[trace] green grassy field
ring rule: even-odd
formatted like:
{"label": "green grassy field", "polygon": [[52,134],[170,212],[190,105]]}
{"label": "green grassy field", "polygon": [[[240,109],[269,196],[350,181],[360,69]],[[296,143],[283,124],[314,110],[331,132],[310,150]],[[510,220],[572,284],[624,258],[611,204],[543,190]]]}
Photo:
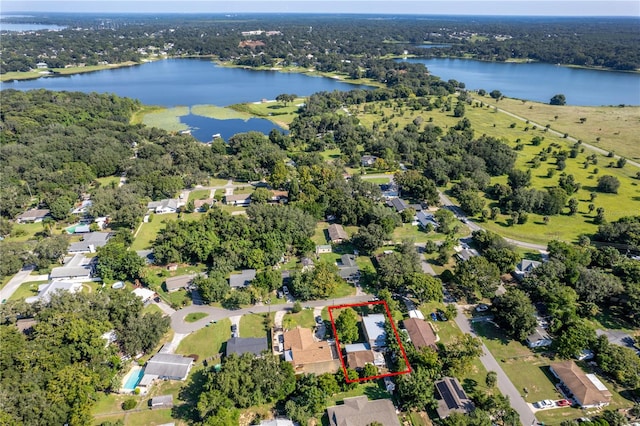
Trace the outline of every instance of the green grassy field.
{"label": "green grassy field", "polygon": [[[152,243],[154,242],[157,235],[165,226],[166,221],[178,219],[178,213],[168,213],[170,214],[157,215],[153,215],[153,219],[149,222],[141,224],[138,232],[131,246],[131,250],[143,250],[151,248]],[[201,213],[193,213],[189,214],[181,214],[181,220],[196,220],[201,217]]]}
{"label": "green grassy field", "polygon": [[245,121],[253,117],[252,115],[245,112],[239,111],[235,109],[213,105],[195,105],[191,107],[191,112],[192,114],[206,117],[216,119],[226,120],[227,119],[241,119]]}
{"label": "green grassy field", "polygon": [[37,281],[35,282],[26,282],[20,285],[17,289],[9,299],[10,300],[23,300],[29,297],[38,295],[38,287],[40,284],[44,284],[49,281]]}
{"label": "green grassy field", "polygon": [[189,114],[189,107],[185,106],[177,106],[179,107],[157,109],[159,110],[149,112],[144,114],[141,121],[145,125],[151,127],[155,127],[175,132],[189,129],[187,125],[180,122],[180,117]]}
{"label": "green grassy field", "polygon": [[[640,209],[640,181],[634,178],[637,169],[628,164],[623,168],[608,167],[611,159],[597,153],[598,164],[584,167],[586,157],[594,152],[586,148],[574,158],[568,158],[563,172],[572,175],[583,187],[573,195],[579,202],[579,213],[573,216],[566,214],[552,216],[548,225],[544,225],[543,216],[532,214],[524,225],[507,226],[507,216],[500,215],[497,220],[483,223],[482,226],[510,238],[544,244],[553,239],[575,241],[580,234],[593,234],[597,229],[597,225],[592,222],[596,212],[588,214],[589,194],[595,191],[598,176],[611,175],[619,179],[621,185],[617,194],[597,193],[597,197],[593,202],[595,208],[604,207],[607,221],[613,221],[621,217],[636,214]],[[465,117],[469,119],[477,137],[484,134],[499,138],[512,147],[522,143],[522,149],[517,151],[516,168],[532,170],[532,187],[542,190],[547,187],[556,186],[561,172],[557,171],[553,177],[547,178],[547,168],[557,168],[552,154],[538,168],[532,168],[531,160],[543,149],[550,148],[552,152],[563,150],[569,151],[573,144],[561,137],[552,135],[543,127],[535,128],[503,113],[496,113],[491,107],[467,107]],[[364,106],[359,106],[357,115],[363,125],[370,126],[383,117],[391,117],[390,124],[398,123],[398,127],[402,127],[420,115],[426,123],[432,118],[433,124],[445,129],[456,124],[459,120],[450,113],[438,110],[415,112],[403,107],[399,109],[376,104],[376,113],[364,113]],[[534,136],[545,137],[539,146],[532,145],[531,141]],[[491,179],[491,184],[507,182],[505,176]],[[487,199],[487,206],[491,207],[491,201]],[[624,140],[635,141],[632,137]]]}
{"label": "green grassy field", "polygon": [[189,201],[208,199],[211,191],[207,189],[196,189],[189,192]]}
{"label": "green grassy field", "polygon": [[289,125],[297,115],[299,107],[298,105],[305,102],[305,98],[296,98],[294,101],[289,103],[285,106],[283,103],[271,101],[266,102],[238,104],[230,106],[231,108],[239,113],[249,116],[256,116],[267,119],[275,123],[284,128],[288,128]]}
{"label": "green grassy field", "polygon": [[199,361],[215,356],[223,350],[223,344],[230,338],[231,334],[230,328],[231,322],[227,319],[223,319],[216,323],[192,333],[182,340],[175,353],[186,355],[195,354],[199,356]]}
{"label": "green grassy field", "polygon": [[[552,129],[568,134],[573,137],[606,150],[613,150],[618,154],[633,159],[640,159],[640,147],[637,143],[637,135],[640,122],[640,107],[634,106],[601,106],[595,107],[573,106],[554,106],[536,102],[505,98],[498,102],[488,97],[475,96],[475,98],[504,110],[526,118],[543,126],[550,124]],[[579,120],[586,117],[584,123]],[[600,141],[595,140],[600,137]]]}

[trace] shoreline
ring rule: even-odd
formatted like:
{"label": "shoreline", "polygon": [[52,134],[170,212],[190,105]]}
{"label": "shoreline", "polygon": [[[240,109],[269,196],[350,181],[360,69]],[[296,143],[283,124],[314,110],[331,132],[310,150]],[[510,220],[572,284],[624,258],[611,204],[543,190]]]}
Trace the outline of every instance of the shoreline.
{"label": "shoreline", "polygon": [[[383,87],[380,83],[365,79],[351,80],[345,75],[334,73],[319,72],[314,69],[297,67],[253,67],[242,65],[237,65],[217,59],[215,55],[189,55],[185,56],[169,56],[136,62],[131,61],[122,63],[81,67],[59,68],[48,68],[49,73],[43,73],[39,71],[27,71],[9,72],[5,74],[0,74],[0,83],[18,81],[34,80],[40,78],[66,76],[141,65],[151,62],[168,59],[210,59],[220,66],[230,68],[238,68],[259,71],[272,71],[303,74],[311,76],[317,76],[335,79],[349,84],[364,85],[375,87]],[[428,57],[413,55],[405,56],[392,56],[391,59],[458,59],[471,60],[492,63],[536,63],[554,65],[549,63],[526,59],[508,59],[504,61],[488,60],[465,56]],[[640,69],[632,70],[618,70],[610,68],[585,66],[568,64],[555,64],[555,65],[568,68],[608,72],[640,74]]]}

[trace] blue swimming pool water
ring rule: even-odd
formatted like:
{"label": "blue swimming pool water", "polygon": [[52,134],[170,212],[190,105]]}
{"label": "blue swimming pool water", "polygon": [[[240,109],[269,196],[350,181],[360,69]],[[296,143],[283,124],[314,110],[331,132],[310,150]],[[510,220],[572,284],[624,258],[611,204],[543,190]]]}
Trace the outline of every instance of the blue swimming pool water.
{"label": "blue swimming pool water", "polygon": [[132,373],[127,380],[123,387],[124,389],[129,390],[134,390],[144,375],[144,370],[145,369],[141,368],[137,371]]}

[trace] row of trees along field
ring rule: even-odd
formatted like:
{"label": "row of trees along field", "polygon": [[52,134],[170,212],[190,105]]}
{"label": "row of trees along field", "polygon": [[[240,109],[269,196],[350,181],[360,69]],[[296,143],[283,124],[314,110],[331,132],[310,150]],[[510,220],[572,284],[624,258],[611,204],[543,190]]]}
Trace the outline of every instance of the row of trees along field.
{"label": "row of trees along field", "polygon": [[[60,15],[56,17],[35,16],[37,22],[67,25],[67,29],[22,34],[8,33],[3,36],[0,65],[0,73],[33,69],[42,58],[47,58],[48,67],[57,68],[80,64],[95,65],[100,62],[119,63],[129,61],[139,62],[150,54],[161,52],[173,56],[191,56],[214,55],[224,60],[233,59],[237,65],[254,66],[297,65],[304,68],[315,67],[321,71],[342,72],[356,78],[361,76],[361,70],[370,58],[379,58],[389,55],[402,56],[405,50],[416,56],[470,56],[484,60],[530,59],[542,62],[604,67],[621,70],[631,70],[640,67],[640,55],[634,47],[640,42],[636,29],[637,23],[634,19],[611,18],[607,20],[584,18],[545,19],[541,18],[498,19],[489,17],[417,19],[405,16],[386,20],[373,20],[363,17],[297,15],[293,17],[253,16],[251,20],[211,17],[207,19],[185,17],[111,16],[108,25],[89,17]],[[242,31],[254,31],[258,28],[268,28],[277,33],[242,35]],[[430,49],[417,47],[425,42],[441,45]],[[240,43],[248,39],[263,42],[246,46]],[[12,23],[26,19],[14,17]],[[91,35],[91,42],[87,44],[87,34]]]}

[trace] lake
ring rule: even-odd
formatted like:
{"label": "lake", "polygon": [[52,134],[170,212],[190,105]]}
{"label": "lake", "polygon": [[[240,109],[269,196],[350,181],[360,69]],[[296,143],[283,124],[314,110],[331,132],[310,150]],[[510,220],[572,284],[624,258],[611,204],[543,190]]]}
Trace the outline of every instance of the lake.
{"label": "lake", "polygon": [[[255,102],[265,99],[271,100],[283,93],[307,96],[320,91],[349,90],[369,87],[350,84],[335,79],[309,76],[297,73],[285,73],[274,71],[259,71],[237,68],[222,67],[209,60],[203,59],[166,59],[135,66],[67,76],[44,77],[40,79],[6,82],[0,84],[1,89],[31,90],[41,88],[58,91],[104,92],[114,93],[120,96],[138,99],[145,104],[169,107],[177,106],[210,105],[226,106],[238,103]],[[268,134],[272,128],[281,129],[268,120],[260,119],[246,121],[238,120],[220,120],[191,115],[181,117],[182,122],[192,127],[192,134],[201,141],[210,141],[212,134],[219,133],[227,140],[230,134],[255,130]]]}
{"label": "lake", "polygon": [[432,74],[438,76],[444,80],[454,79],[465,84],[467,89],[484,89],[489,92],[495,89],[500,90],[504,96],[548,103],[553,95],[561,93],[565,95],[568,105],[596,106],[603,105],[640,105],[640,74],[572,68],[540,63],[514,63],[486,62],[474,60],[432,58],[434,59],[405,59],[409,62],[424,64]]}

